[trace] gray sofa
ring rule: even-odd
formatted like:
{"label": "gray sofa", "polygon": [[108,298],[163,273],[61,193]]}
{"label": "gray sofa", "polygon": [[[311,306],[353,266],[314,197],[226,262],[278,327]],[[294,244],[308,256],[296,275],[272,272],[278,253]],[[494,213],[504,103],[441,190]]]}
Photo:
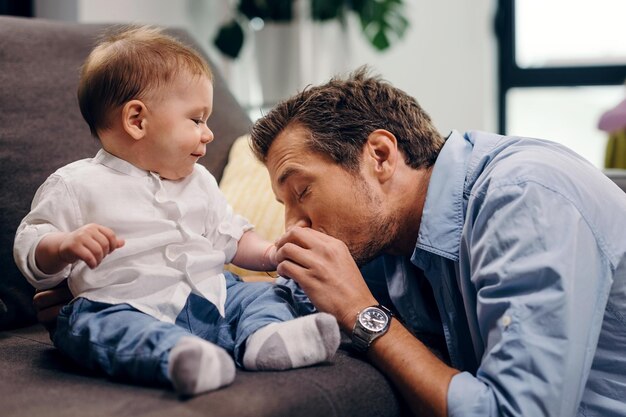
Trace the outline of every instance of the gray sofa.
{"label": "gray sofa", "polygon": [[[75,98],[78,68],[104,26],[61,23],[43,20],[5,17],[0,16],[0,175],[3,180],[0,189],[0,415],[4,417],[31,416],[205,416],[395,416],[403,413],[404,407],[388,381],[372,366],[341,349],[332,363],[284,372],[239,372],[233,385],[218,391],[182,401],[171,391],[124,384],[81,370],[64,358],[52,345],[44,328],[36,323],[32,303],[33,291],[19,273],[12,259],[13,236],[20,220],[26,214],[35,191],[45,178],[57,168],[75,159],[93,156],[98,147],[81,118]],[[216,138],[203,162],[219,181],[227,161],[229,149],[235,139],[249,130],[250,120],[227,89],[220,75],[216,74],[214,93],[215,107],[210,123]],[[193,45],[191,39],[182,31],[172,31],[174,35]]]}

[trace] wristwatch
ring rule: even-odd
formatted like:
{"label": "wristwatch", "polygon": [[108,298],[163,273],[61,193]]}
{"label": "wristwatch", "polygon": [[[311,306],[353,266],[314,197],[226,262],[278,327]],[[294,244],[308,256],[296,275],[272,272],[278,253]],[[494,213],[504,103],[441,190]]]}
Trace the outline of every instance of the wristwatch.
{"label": "wristwatch", "polygon": [[360,353],[365,353],[373,341],[387,332],[389,328],[393,314],[389,309],[381,305],[374,305],[366,308],[359,312],[352,332],[352,345],[354,349]]}

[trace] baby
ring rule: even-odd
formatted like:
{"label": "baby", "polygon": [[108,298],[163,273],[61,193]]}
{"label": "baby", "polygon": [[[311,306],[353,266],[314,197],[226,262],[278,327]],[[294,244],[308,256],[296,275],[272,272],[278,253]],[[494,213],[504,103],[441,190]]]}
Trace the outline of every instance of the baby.
{"label": "baby", "polygon": [[212,74],[206,62],[194,51],[154,27],[134,27],[112,35],[96,46],[83,65],[78,91],[81,113],[103,148],[93,158],[77,161],[55,171],[36,192],[31,211],[18,227],[14,249],[16,263],[32,285],[38,289],[52,288],[67,278],[75,299],[60,312],[53,343],[64,353],[86,367],[138,383],[172,385],[181,395],[192,395],[220,388],[234,381],[235,363],[249,370],[279,370],[310,365],[331,359],[339,346],[339,327],[330,314],[319,313],[297,318],[289,290],[264,282],[247,283],[223,269],[225,262],[256,271],[276,269],[276,246],[258,236],[245,219],[233,213],[210,173],[196,161],[206,153],[206,145],[215,138],[207,123],[213,104]]}

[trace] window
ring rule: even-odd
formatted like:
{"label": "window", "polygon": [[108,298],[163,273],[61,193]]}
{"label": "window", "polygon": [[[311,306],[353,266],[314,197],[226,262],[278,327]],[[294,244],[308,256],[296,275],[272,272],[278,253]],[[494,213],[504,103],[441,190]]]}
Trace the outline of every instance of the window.
{"label": "window", "polygon": [[596,128],[600,114],[614,106],[626,96],[624,85],[626,74],[626,37],[620,21],[626,13],[626,2],[622,0],[500,0],[496,20],[496,30],[498,38],[499,64],[498,122],[500,133],[540,137],[562,142],[600,167],[603,163],[607,135]]}

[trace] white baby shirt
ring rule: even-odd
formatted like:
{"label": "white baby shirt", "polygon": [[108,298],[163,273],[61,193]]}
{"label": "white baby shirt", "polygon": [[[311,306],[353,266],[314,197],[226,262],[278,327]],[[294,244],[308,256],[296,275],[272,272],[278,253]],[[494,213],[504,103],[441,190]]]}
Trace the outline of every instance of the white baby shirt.
{"label": "white baby shirt", "polygon": [[[253,227],[242,217],[233,213],[213,176],[202,166],[197,163],[192,174],[178,181],[163,180],[157,174],[145,171],[101,149],[94,158],[77,161],[60,169],[50,176],[37,192],[33,201],[30,213],[24,218],[17,231],[14,250],[17,265],[32,285],[39,289],[51,288],[67,277],[73,296],[113,304],[126,303],[163,321],[174,322],[191,292],[196,293],[213,303],[223,316],[226,293],[223,265],[230,262],[236,253],[238,239]],[[34,258],[35,247],[46,233],[61,231],[69,232],[89,223],[95,223],[111,228],[118,237],[125,240],[125,245],[107,256],[97,268],[91,270],[84,262],[79,261],[52,275],[45,274],[37,268]]]}

